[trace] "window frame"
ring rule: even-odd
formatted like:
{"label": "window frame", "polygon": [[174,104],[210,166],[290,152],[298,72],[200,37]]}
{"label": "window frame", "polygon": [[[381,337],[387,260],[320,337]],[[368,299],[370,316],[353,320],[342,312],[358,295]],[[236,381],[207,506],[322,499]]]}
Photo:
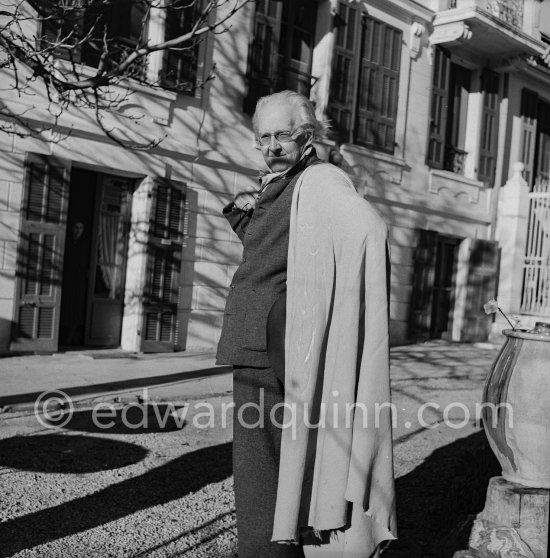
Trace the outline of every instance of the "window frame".
{"label": "window frame", "polygon": [[[398,121],[400,84],[403,61],[403,30],[372,16],[360,7],[346,4],[340,2],[337,18],[340,24],[336,27],[327,114],[337,124],[334,128],[334,134],[338,140],[391,155],[395,155]],[[391,44],[389,51],[384,48],[389,40]],[[359,48],[361,54],[358,58],[355,54]],[[365,124],[361,126],[361,119]]]}

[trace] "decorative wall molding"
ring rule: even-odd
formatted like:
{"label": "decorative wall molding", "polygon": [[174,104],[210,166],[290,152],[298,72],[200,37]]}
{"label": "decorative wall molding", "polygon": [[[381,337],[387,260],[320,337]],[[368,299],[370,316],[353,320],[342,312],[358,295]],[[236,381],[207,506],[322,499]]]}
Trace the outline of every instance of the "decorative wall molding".
{"label": "decorative wall molding", "polygon": [[441,192],[446,191],[455,199],[465,195],[471,204],[478,204],[479,200],[480,192],[485,189],[483,182],[476,180],[470,179],[448,171],[439,170],[435,169],[431,169],[429,174],[428,187],[428,192],[439,196]]}
{"label": "decorative wall molding", "polygon": [[422,38],[427,28],[422,24],[416,21],[411,24],[410,32],[409,49],[409,54],[411,58],[416,59],[421,51],[422,43]]}
{"label": "decorative wall molding", "polygon": [[449,23],[437,26],[434,30],[429,39],[430,45],[443,44],[469,40],[472,36],[472,32],[469,26],[462,22],[456,22],[452,23]]}

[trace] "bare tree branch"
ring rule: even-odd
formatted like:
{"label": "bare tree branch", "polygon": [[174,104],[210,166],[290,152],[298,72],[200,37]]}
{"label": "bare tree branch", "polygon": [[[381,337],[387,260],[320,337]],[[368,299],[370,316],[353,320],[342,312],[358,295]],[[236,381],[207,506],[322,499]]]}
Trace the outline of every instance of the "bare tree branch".
{"label": "bare tree branch", "polygon": [[[122,140],[105,123],[105,114],[119,110],[132,94],[131,83],[135,82],[155,87],[170,86],[175,89],[201,87],[214,77],[211,73],[202,84],[190,78],[194,71],[193,65],[199,43],[209,35],[228,32],[230,19],[252,0],[19,0],[5,0],[0,9],[0,70],[11,79],[10,88],[20,97],[27,93],[37,94],[37,85],[41,84],[50,107],[57,107],[59,114],[72,107],[91,110],[98,125],[107,136],[118,144],[137,149],[150,149],[156,147],[163,138],[141,144]],[[182,56],[177,68],[183,65],[188,71],[167,80],[164,73],[153,76],[147,65],[151,54],[165,50],[171,57]],[[159,18],[162,13],[171,31],[166,30],[163,39],[152,43],[147,36],[149,26],[155,17]],[[0,131],[6,131],[17,115],[7,114],[0,109],[0,117],[8,118],[8,126],[0,126]],[[28,117],[25,111],[19,115],[22,124]],[[121,93],[113,93],[122,87]]]}

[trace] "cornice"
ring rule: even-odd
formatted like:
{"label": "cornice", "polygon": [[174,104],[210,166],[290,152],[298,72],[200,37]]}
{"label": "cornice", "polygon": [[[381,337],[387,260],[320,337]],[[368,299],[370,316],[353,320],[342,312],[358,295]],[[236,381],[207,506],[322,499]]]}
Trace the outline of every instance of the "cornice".
{"label": "cornice", "polygon": [[380,10],[398,19],[407,23],[412,23],[413,21],[420,20],[427,23],[431,22],[435,14],[433,11],[423,6],[412,0],[364,0],[363,5],[367,8],[372,7]]}
{"label": "cornice", "polygon": [[523,73],[547,86],[550,86],[550,68],[541,64],[534,57],[519,56],[514,58],[506,60],[502,65],[500,65],[495,69],[499,71],[503,71]]}

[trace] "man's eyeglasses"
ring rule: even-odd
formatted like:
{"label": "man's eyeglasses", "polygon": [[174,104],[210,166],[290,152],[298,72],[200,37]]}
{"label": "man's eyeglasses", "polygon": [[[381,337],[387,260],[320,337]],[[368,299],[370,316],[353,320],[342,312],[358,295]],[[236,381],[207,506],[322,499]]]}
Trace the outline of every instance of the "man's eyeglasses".
{"label": "man's eyeglasses", "polygon": [[262,146],[268,146],[271,142],[271,137],[274,137],[277,142],[282,143],[287,143],[293,141],[295,138],[296,130],[292,131],[280,131],[272,133],[266,133],[261,136],[256,138],[257,143]]}

